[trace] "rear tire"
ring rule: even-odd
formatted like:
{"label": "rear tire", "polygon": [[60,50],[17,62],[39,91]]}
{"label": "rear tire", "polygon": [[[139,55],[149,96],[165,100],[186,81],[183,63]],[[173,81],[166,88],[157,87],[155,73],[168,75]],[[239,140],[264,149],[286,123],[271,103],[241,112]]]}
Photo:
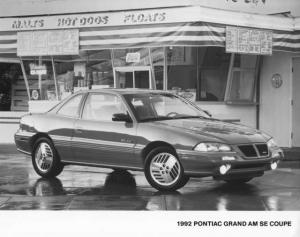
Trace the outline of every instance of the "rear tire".
{"label": "rear tire", "polygon": [[63,170],[64,166],[60,161],[59,157],[56,150],[51,141],[51,140],[45,137],[44,137],[37,139],[37,140],[34,145],[32,153],[32,163],[36,173],[45,178],[52,178],[58,176]]}
{"label": "rear tire", "polygon": [[185,176],[183,168],[174,150],[168,147],[159,147],[154,149],[147,155],[145,163],[145,175],[147,180],[151,186],[160,191],[174,191],[182,187],[189,181],[189,177]]}

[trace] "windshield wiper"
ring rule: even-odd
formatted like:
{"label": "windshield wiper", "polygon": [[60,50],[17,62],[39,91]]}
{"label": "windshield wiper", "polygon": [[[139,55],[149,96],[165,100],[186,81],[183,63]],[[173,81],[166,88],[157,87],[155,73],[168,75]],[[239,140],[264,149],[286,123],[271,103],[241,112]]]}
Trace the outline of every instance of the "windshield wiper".
{"label": "windshield wiper", "polygon": [[208,120],[213,120],[217,121],[219,119],[209,118],[204,116],[198,115],[200,116],[180,116],[170,117],[164,116],[148,118],[141,119],[138,121],[142,122],[157,121],[167,120],[182,119],[196,118]]}
{"label": "windshield wiper", "polygon": [[141,122],[158,121],[165,120],[173,119],[169,117],[165,117],[161,116],[163,117],[158,117],[146,118],[138,120]]}
{"label": "windshield wiper", "polygon": [[197,115],[199,116],[184,116],[174,117],[174,119],[182,119],[197,118],[209,120],[219,120],[214,118],[208,117],[204,117],[206,116]]}

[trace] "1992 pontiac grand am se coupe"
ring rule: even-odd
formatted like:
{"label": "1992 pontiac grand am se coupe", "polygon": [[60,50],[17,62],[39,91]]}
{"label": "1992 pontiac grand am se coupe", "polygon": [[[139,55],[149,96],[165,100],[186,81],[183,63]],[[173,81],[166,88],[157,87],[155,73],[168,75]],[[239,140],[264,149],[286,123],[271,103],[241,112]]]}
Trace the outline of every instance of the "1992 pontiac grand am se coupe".
{"label": "1992 pontiac grand am se coupe", "polygon": [[40,114],[29,114],[21,118],[19,129],[15,135],[15,140],[18,150],[32,156],[32,162],[35,170],[41,177],[54,177],[61,173],[66,164],[106,167],[114,169],[137,170],[143,171],[149,183],[158,190],[175,190],[184,186],[188,181],[190,177],[204,177],[211,176],[217,179],[233,183],[245,183],[255,177],[263,175],[265,171],[275,169],[278,163],[283,157],[283,153],[271,137],[257,130],[211,118],[205,112],[189,101],[174,94],[163,91],[140,90],[130,89],[104,89],[84,91],[75,94],[63,101],[46,113]]}

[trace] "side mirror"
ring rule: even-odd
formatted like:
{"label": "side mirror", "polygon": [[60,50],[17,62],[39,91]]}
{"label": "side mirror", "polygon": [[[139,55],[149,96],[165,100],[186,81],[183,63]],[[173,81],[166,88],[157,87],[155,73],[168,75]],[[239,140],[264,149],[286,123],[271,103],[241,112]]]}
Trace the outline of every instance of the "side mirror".
{"label": "side mirror", "polygon": [[117,114],[113,114],[112,121],[119,121],[131,123],[132,121],[131,117],[127,114],[123,113],[115,113]]}

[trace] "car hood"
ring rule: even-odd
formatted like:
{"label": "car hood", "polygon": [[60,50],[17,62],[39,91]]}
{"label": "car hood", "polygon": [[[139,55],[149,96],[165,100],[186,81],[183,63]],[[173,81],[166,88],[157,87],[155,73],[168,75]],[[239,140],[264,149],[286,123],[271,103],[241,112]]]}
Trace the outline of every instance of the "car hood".
{"label": "car hood", "polygon": [[217,139],[229,144],[257,143],[266,142],[270,137],[258,130],[242,125],[234,124],[218,120],[210,119],[202,119],[195,118],[191,119],[177,119],[160,121],[154,122],[158,125],[166,126],[175,128],[179,129],[188,133],[198,134],[210,138]]}

